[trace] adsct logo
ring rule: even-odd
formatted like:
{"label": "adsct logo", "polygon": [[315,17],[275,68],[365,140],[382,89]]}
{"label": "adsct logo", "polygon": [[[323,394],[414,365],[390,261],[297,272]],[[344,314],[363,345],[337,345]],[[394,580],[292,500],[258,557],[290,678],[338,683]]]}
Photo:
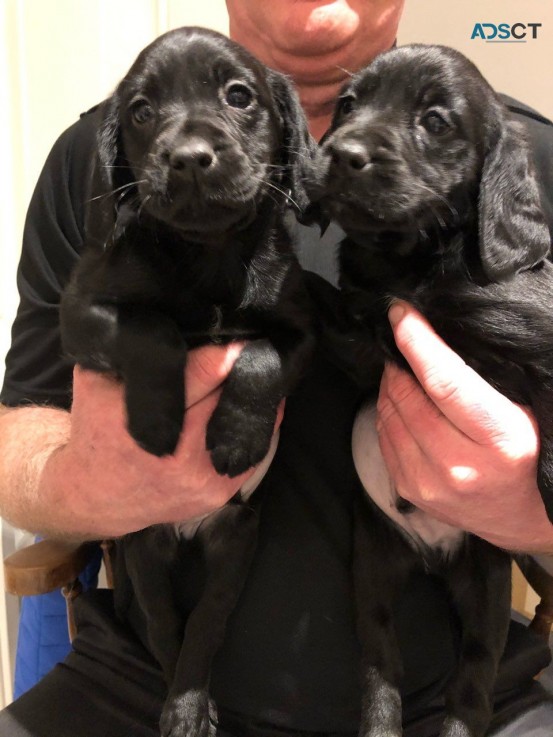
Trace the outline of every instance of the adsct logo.
{"label": "adsct logo", "polygon": [[534,40],[538,38],[538,29],[542,27],[542,23],[523,23],[519,22],[514,24],[504,23],[497,24],[489,23],[475,23],[472,33],[471,40],[478,39],[491,43],[524,43],[529,40]]}

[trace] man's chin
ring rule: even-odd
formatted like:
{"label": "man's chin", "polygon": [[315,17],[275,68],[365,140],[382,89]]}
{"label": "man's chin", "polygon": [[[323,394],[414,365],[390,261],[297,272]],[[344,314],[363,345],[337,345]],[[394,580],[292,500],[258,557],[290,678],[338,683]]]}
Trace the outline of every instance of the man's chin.
{"label": "man's chin", "polygon": [[304,56],[312,54],[319,56],[332,53],[347,44],[355,34],[359,21],[357,13],[346,3],[336,1],[332,2],[317,0],[275,0],[273,13],[277,18],[279,34],[283,49],[290,53],[299,52]]}

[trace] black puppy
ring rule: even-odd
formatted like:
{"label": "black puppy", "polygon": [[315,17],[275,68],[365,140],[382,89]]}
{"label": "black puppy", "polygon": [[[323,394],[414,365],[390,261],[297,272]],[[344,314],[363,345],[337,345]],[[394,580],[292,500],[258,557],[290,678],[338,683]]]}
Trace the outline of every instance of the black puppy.
{"label": "black puppy", "polygon": [[[184,28],[164,34],[141,53],[111,98],[102,105],[92,201],[87,221],[88,245],[63,297],[61,308],[62,341],[67,354],[84,367],[114,374],[124,382],[129,432],[145,450],[160,456],[174,452],[184,423],[184,369],[188,348],[211,342],[248,341],[227,378],[218,404],[208,424],[206,444],[217,472],[235,476],[262,460],[269,450],[279,403],[293,389],[309,357],[312,343],[307,297],[283,214],[290,203],[301,209],[306,203],[302,171],[309,157],[311,142],[297,96],[285,77],[264,67],[242,48],[221,35],[201,28]],[[117,549],[118,570],[124,570],[145,614],[148,644],[161,662],[171,690],[162,720],[162,734],[200,736],[207,731],[207,692],[211,662],[223,634],[226,619],[239,593],[255,543],[256,515],[248,505],[232,503],[199,526],[207,573],[198,616],[191,615],[181,655],[181,618],[171,602],[171,568],[176,562],[181,541],[194,536],[197,529],[162,527],[122,539]],[[129,602],[124,581],[116,594],[118,611],[123,614]]]}
{"label": "black puppy", "polygon": [[182,429],[185,403],[183,373],[188,348],[204,343],[250,338],[229,376],[208,428],[207,441],[216,470],[236,476],[261,460],[268,450],[279,403],[295,383],[309,345],[309,323],[300,271],[282,215],[288,201],[304,205],[306,200],[301,183],[301,169],[308,155],[308,139],[301,109],[289,83],[282,75],[266,70],[240,47],[215,32],[192,28],[169,32],[144,50],[103,109],[103,120],[98,139],[99,208],[92,207],[88,217],[89,245],[64,294],[61,309],[63,346],[67,354],[84,367],[116,374],[124,380],[129,432],[145,450],[160,456],[174,452]]}
{"label": "black puppy", "polygon": [[[386,52],[353,78],[342,92],[331,127],[322,144],[313,180],[313,197],[327,217],[335,218],[347,234],[340,248],[341,285],[347,315],[328,317],[340,358],[368,391],[376,391],[385,359],[406,366],[396,347],[386,313],[392,299],[405,299],[422,312],[447,343],[496,388],[516,402],[531,406],[541,429],[538,483],[549,517],[553,519],[553,269],[547,258],[551,240],[541,209],[538,187],[523,132],[509,117],[507,109],[473,65],[456,50],[416,45]],[[447,716],[441,737],[481,737],[487,729],[491,711],[491,696],[497,665],[504,646],[509,613],[509,557],[480,540],[438,523],[401,500],[385,472],[369,411],[360,416],[354,435],[354,456],[370,496],[395,524],[393,528],[374,505],[360,504],[356,533],[356,582],[359,632],[364,648],[365,703],[361,735],[394,737],[401,733],[399,694],[400,663],[391,622],[391,604],[408,569],[417,564],[444,574],[463,625],[460,665],[446,692]]]}

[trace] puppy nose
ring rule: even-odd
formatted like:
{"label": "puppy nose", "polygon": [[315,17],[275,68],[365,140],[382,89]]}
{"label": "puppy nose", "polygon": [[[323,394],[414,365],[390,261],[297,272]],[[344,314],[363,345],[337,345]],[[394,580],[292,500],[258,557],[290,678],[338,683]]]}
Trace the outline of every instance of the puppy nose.
{"label": "puppy nose", "polygon": [[208,141],[202,138],[190,138],[173,149],[169,155],[169,162],[171,167],[176,171],[191,170],[206,170],[213,165],[216,156],[212,146]]}
{"label": "puppy nose", "polygon": [[347,171],[362,171],[370,162],[370,157],[369,153],[364,145],[361,141],[344,139],[330,142],[327,149],[333,165]]}

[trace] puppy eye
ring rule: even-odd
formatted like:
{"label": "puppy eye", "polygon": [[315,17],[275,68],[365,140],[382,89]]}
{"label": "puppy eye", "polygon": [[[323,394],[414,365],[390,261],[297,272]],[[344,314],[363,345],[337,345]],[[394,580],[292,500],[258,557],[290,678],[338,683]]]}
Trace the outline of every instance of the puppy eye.
{"label": "puppy eye", "polygon": [[151,105],[145,100],[139,100],[131,105],[131,114],[134,121],[139,125],[143,125],[154,117],[154,111]]}
{"label": "puppy eye", "polygon": [[338,102],[338,111],[340,114],[347,115],[354,111],[356,99],[353,95],[347,95],[340,98]]}
{"label": "puppy eye", "polygon": [[247,86],[241,83],[232,83],[226,88],[225,95],[225,101],[229,106],[242,109],[249,107],[253,100],[253,94]]}
{"label": "puppy eye", "polygon": [[421,120],[421,123],[428,132],[434,135],[439,135],[446,132],[450,127],[450,125],[441,114],[434,110],[431,110],[424,115]]}

